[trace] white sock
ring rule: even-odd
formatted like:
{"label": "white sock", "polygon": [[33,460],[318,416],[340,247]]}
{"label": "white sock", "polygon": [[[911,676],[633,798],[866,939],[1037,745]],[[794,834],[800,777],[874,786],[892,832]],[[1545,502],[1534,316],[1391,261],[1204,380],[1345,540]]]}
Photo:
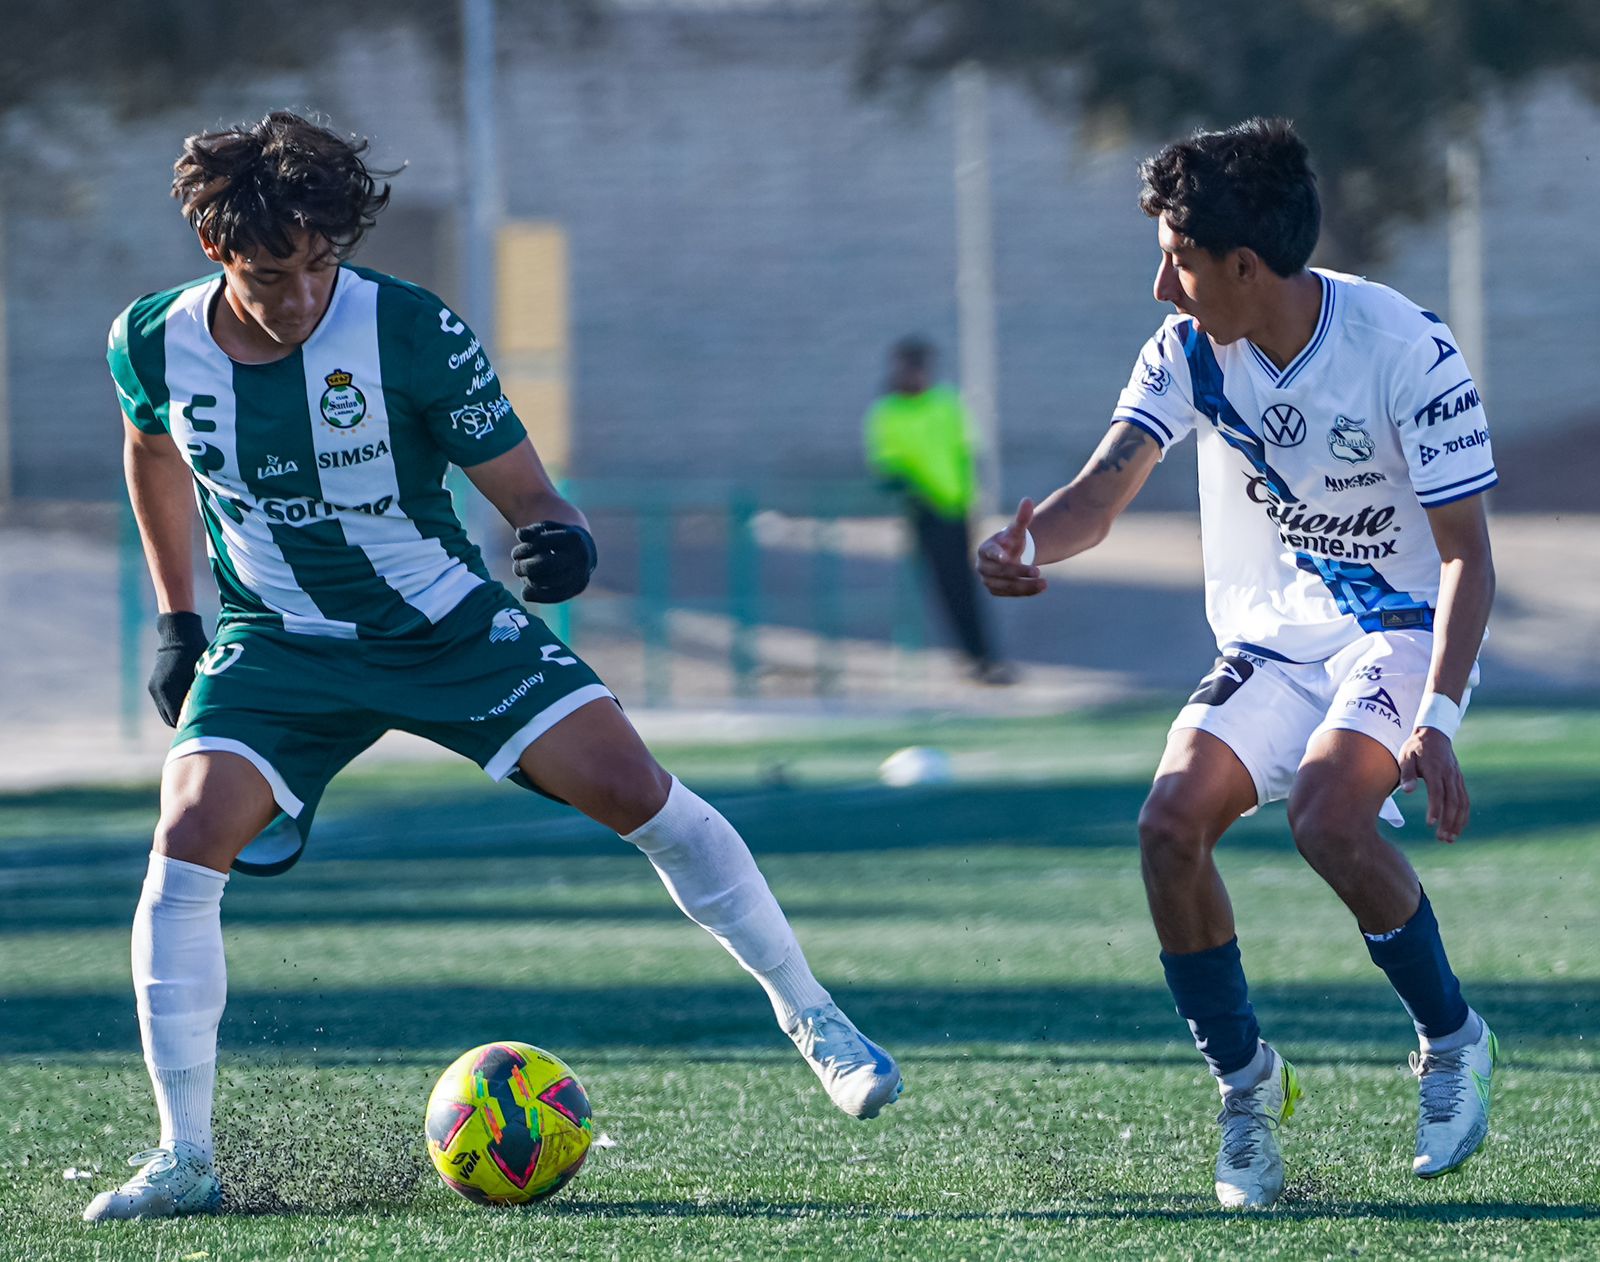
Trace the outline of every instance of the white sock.
{"label": "white sock", "polygon": [[217,1029],[226,1000],[226,978],[219,907],[228,876],[208,868],[153,853],[133,924],[132,964],[143,1047],[160,1117],[162,1147],[182,1139],[198,1147],[208,1158],[212,1155],[211,1109],[214,1090]]}
{"label": "white sock", "polygon": [[1234,1092],[1251,1089],[1264,1080],[1270,1068],[1271,1058],[1268,1047],[1263,1041],[1259,1041],[1254,1057],[1248,1064],[1240,1069],[1220,1076],[1219,1081],[1219,1089],[1224,1097]]}
{"label": "white sock", "polygon": [[654,818],[623,838],[645,853],[680,910],[714,937],[765,988],[780,1026],[789,1028],[801,1010],[830,1002],[830,995],[814,978],[793,932],[742,838],[721,814],[674,778],[667,802]]}
{"label": "white sock", "polygon": [[1419,1035],[1421,1050],[1425,1053],[1446,1053],[1457,1050],[1470,1044],[1482,1037],[1483,1021],[1477,1013],[1469,1008],[1468,1017],[1459,1030],[1449,1035],[1434,1039]]}

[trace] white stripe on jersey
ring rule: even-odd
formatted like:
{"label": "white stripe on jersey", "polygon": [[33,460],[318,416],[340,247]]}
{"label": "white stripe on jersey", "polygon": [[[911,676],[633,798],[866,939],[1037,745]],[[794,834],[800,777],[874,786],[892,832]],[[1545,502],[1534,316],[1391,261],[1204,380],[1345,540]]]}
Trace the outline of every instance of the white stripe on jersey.
{"label": "white stripe on jersey", "polygon": [[[196,474],[197,483],[210,495],[227,501],[244,498],[245,488],[237,456],[237,431],[232,362],[215,343],[207,325],[209,308],[222,280],[196,286],[182,294],[166,314],[164,328],[167,390],[170,398],[169,429],[175,441],[193,456],[205,451],[220,467]],[[302,588],[271,534],[270,525],[261,512],[245,511],[238,522],[219,508],[211,514],[222,530],[231,563],[241,582],[258,596],[268,609],[282,617],[287,630],[340,638],[356,638],[356,624],[327,618]],[[197,419],[191,415],[196,396],[211,396],[217,402],[201,408]],[[196,429],[195,418],[207,428]]]}
{"label": "white stripe on jersey", "polygon": [[[377,311],[380,286],[342,268],[339,289],[316,335],[302,348],[306,390],[323,500],[334,504],[383,506],[382,512],[340,512],[339,521],[346,540],[366,555],[378,576],[414,608],[436,624],[483,581],[435,540],[424,539],[414,522],[402,512],[380,364]],[[340,428],[324,419],[323,398],[332,389],[327,378],[336,373],[349,373],[365,401],[365,415],[354,427]]]}

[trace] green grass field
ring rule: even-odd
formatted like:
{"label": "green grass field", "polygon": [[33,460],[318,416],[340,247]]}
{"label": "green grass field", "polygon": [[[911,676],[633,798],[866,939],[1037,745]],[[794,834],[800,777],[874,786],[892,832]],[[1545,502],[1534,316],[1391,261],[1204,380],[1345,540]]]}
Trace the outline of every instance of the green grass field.
{"label": "green grass field", "polygon": [[[1469,996],[1497,1027],[1507,1052],[1489,1149],[1456,1177],[1425,1185],[1408,1175],[1416,1092],[1404,1066],[1412,1032],[1342,908],[1295,855],[1279,808],[1241,822],[1222,852],[1264,1030],[1299,1066],[1309,1099],[1285,1133],[1290,1187],[1274,1212],[1225,1215],[1210,1192],[1216,1094],[1166,997],[1143,904],[1132,825],[1167,716],[1149,714],[817,731],[742,749],[666,748],[662,760],[719,804],[749,839],[825,982],[864,1028],[899,1054],[910,1086],[901,1103],[870,1125],[837,1115],[773,1025],[763,995],[706,935],[678,916],[644,860],[613,836],[527,793],[488,785],[468,764],[351,773],[329,792],[307,860],[285,878],[234,877],[223,905],[230,980],[218,1109],[219,1156],[232,1214],[214,1219],[87,1228],[77,1217],[89,1195],[123,1178],[122,1158],[156,1138],[133,1012],[127,940],[156,803],[150,787],[0,797],[0,1255],[9,1258],[535,1258],[1600,1257],[1600,790],[1600,713],[1475,709],[1462,749],[1477,808],[1466,841],[1447,849],[1406,830]],[[533,1041],[568,1059],[586,1083],[607,1140],[572,1187],[546,1206],[493,1212],[467,1204],[436,1181],[422,1143],[422,1106],[434,1075],[461,1050],[498,1037]],[[956,785],[891,791],[872,782],[878,760],[912,739],[956,754]],[[65,1181],[65,1167],[97,1170],[92,1181]]]}

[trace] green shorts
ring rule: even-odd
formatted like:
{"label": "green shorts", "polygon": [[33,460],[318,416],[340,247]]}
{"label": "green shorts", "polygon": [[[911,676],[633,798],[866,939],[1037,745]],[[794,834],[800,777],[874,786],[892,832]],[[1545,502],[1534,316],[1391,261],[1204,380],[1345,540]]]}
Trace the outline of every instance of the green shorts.
{"label": "green shorts", "polygon": [[249,760],[266,779],[281,810],[297,827],[268,829],[236,860],[235,867],[258,875],[283,871],[299,859],[317,804],[335,774],[390,729],[411,732],[470,758],[498,781],[514,774],[522,752],[549,728],[590,701],[614,696],[591,669],[497,583],[484,583],[424,635],[392,640],[335,639],[246,624],[224,624],[199,664],[166,762],[202,751],[228,751]]}

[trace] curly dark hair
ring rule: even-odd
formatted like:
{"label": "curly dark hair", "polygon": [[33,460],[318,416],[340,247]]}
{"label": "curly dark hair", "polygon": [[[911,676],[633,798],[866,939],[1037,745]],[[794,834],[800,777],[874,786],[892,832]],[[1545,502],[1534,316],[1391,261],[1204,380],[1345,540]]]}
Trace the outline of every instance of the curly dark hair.
{"label": "curly dark hair", "polygon": [[399,171],[370,171],[361,158],[369,142],[349,139],[296,114],[283,110],[271,112],[258,123],[188,136],[174,170],[172,192],[192,226],[229,258],[263,248],[280,259],[294,254],[297,234],[307,232],[328,239],[338,259],[348,258],[390,199],[390,185],[377,185]]}
{"label": "curly dark hair", "polygon": [[1288,277],[1303,269],[1320,236],[1321,206],[1307,148],[1287,119],[1254,118],[1221,131],[1200,132],[1168,146],[1141,164],[1140,208],[1152,218],[1165,214],[1173,231],[1218,257],[1241,246],[1251,249],[1278,275]]}

